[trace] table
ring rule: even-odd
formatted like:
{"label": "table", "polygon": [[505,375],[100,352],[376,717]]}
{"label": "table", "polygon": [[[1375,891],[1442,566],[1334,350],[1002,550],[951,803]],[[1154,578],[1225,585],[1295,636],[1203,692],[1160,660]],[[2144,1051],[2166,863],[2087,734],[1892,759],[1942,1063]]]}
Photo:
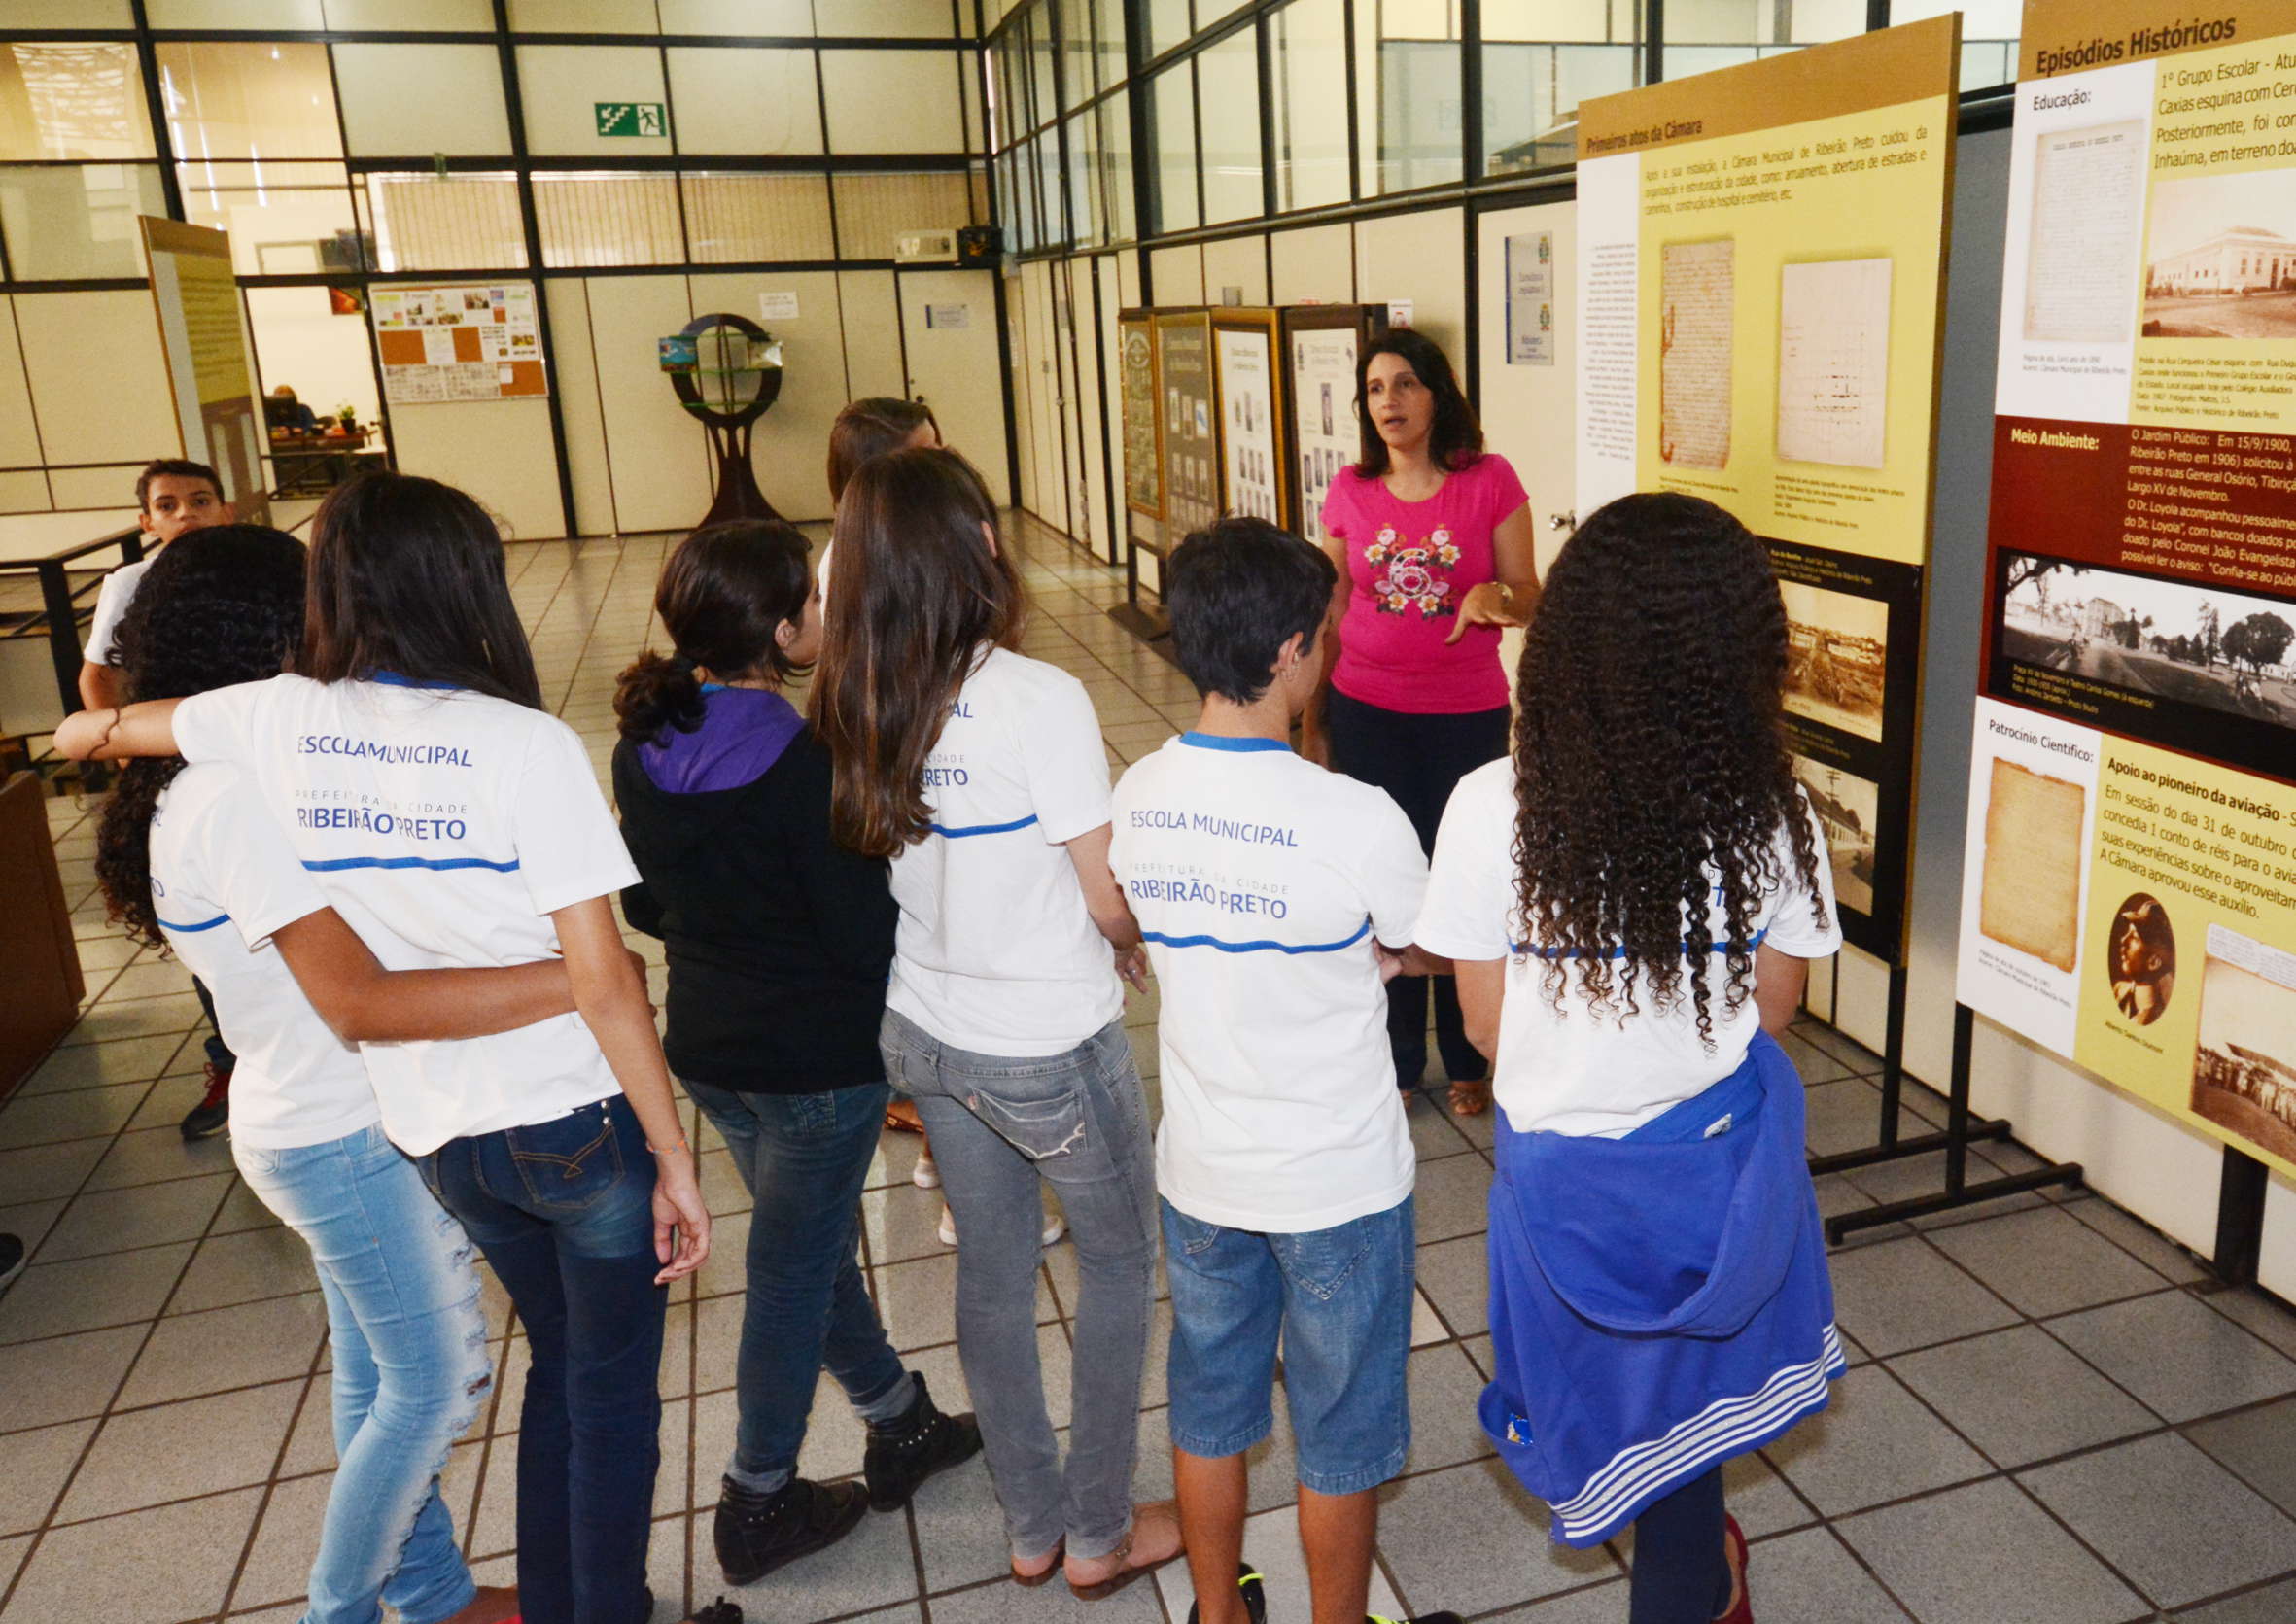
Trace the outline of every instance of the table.
{"label": "table", "polygon": [[366,450],[374,431],[363,428],[350,433],[272,433],[267,444],[278,479],[273,494],[280,497],[328,490],[349,478],[361,459],[380,457],[381,453]]}
{"label": "table", "polygon": [[77,608],[66,574],[70,565],[88,556],[117,547],[124,564],[139,561],[144,553],[139,509],[129,507],[0,515],[0,570],[36,570],[39,579],[63,714],[68,715],[82,708],[77,685],[83,656],[77,633]]}

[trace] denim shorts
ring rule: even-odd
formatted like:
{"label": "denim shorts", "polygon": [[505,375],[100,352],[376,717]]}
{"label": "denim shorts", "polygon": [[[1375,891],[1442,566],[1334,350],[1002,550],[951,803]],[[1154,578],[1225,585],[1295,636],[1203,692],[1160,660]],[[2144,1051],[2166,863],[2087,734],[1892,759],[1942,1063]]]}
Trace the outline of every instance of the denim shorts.
{"label": "denim shorts", "polygon": [[1297,1453],[1297,1479],[1305,1488],[1335,1497],[1368,1490],[1401,1473],[1410,1440],[1407,1371],[1410,1335],[1414,1253],[1413,1203],[1409,1196],[1397,1206],[1333,1227],[1303,1233],[1265,1233],[1208,1225],[1161,1202],[1174,1323],[1169,1345],[1170,1435],[1174,1447],[1203,1458],[1234,1456],[1266,1436],[1272,1427],[1272,1385],[1279,1344]]}

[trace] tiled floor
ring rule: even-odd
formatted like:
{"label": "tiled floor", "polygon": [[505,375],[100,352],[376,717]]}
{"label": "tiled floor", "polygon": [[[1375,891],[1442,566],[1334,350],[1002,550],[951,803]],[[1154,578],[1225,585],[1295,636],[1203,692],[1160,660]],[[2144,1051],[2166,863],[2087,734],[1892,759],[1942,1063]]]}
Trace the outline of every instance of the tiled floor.
{"label": "tiled floor", "polygon": [[[1863,1237],[1833,1260],[1841,1324],[1857,1361],[1828,1414],[1731,1470],[1733,1505],[1755,1541],[1751,1582],[1763,1624],[2104,1624],[2167,1617],[2206,1624],[2284,1624],[2296,1605],[2296,1319],[2255,1294],[2215,1291],[2187,1257],[2100,1198],[2016,1200]],[[0,1113],[0,1225],[35,1244],[32,1266],[0,1304],[0,1624],[164,1624],[222,1616],[293,1621],[330,1476],[324,1318],[305,1254],[237,1182],[225,1142],[184,1145],[173,1125],[198,1092],[197,1011],[181,969],[120,942],[93,897],[91,809],[57,800],[50,808],[91,988],[82,1024]],[[1410,1469],[1386,1495],[1377,1603],[1548,1624],[1622,1620],[1629,1545],[1573,1555],[1548,1543],[1542,1513],[1490,1459],[1471,1408],[1489,1360],[1481,1270],[1488,1124],[1455,1122],[1429,1100],[1413,1108],[1422,1225]],[[783,1624],[850,1617],[938,1624],[1089,1616],[1060,1586],[1025,1593],[1002,1582],[999,1525],[978,1462],[926,1488],[908,1514],[870,1517],[848,1541],[743,1592],[751,1619]],[[719,1593],[708,1517],[730,1434],[745,1199],[720,1149],[704,1168],[719,1224],[716,1258],[671,1308],[653,1578],[663,1620]],[[555,705],[607,760],[613,673],[644,643],[660,538],[513,547],[516,586]],[[1184,682],[1101,615],[1120,585],[1043,531],[1023,526],[1039,612],[1027,647],[1086,678],[1119,767],[1193,713]],[[933,1238],[937,1202],[906,1182],[915,1141],[887,1139],[865,1198],[867,1262],[889,1328],[946,1403],[964,1396],[952,1340],[954,1257]],[[507,1575],[522,1342],[498,1297],[494,1319],[504,1380],[444,1477],[470,1553],[487,1576]],[[1876,1116],[1875,1056],[1815,1025],[1795,1035],[1817,1150],[1862,1143]],[[1282,1423],[1253,1465],[1251,1546],[1283,1624],[1306,1618]],[[1049,1379],[1065,1388],[1073,1255],[1050,1250],[1038,1307]],[[857,1470],[861,1433],[832,1391],[818,1403],[803,1467],[816,1475]],[[1860,1206],[1935,1182],[1936,1168],[1912,1163],[1825,1180],[1826,1209]],[[1186,1618],[1182,1572],[1088,1609],[1095,1624]],[[1167,1492],[1160,1348],[1141,1415],[1143,1495]],[[1152,998],[1131,1005],[1134,1043],[1154,1076]]]}

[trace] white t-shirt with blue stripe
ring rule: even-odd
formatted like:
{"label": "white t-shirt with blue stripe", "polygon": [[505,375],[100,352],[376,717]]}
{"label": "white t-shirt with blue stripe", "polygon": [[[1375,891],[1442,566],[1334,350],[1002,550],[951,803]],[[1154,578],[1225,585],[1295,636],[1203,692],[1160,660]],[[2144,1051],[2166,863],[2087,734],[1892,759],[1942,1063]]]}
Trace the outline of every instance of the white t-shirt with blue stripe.
{"label": "white t-shirt with blue stripe", "polygon": [[1393,1208],[1412,1192],[1414,1159],[1386,1031],[1387,1002],[1373,941],[1408,946],[1426,885],[1427,864],[1409,819],[1385,791],[1309,764],[1277,741],[1187,734],[1130,768],[1116,789],[1112,866],[1144,931],[1162,992],[1160,1031],[1163,1120],[1158,1138],[1159,1191],[1179,1210],[1205,1223],[1266,1232],[1304,1233]]}
{"label": "white t-shirt with blue stripe", "polygon": [[[174,715],[176,742],[188,761],[230,761],[251,780],[295,856],[386,969],[470,968],[537,962],[557,952],[553,911],[623,889],[638,878],[577,734],[547,713],[474,693],[390,681],[319,682],[286,675],[188,698]],[[619,1090],[590,1030],[572,1013],[505,1033],[465,1040],[362,1045],[388,1134],[402,1150],[423,1155],[448,1140],[553,1119]]]}
{"label": "white t-shirt with blue stripe", "polygon": [[1108,768],[1096,712],[1081,682],[1056,666],[991,647],[966,678],[925,764],[923,797],[931,811],[932,832],[892,860],[889,885],[900,911],[887,1006],[946,1044],[988,1055],[1033,1057],[1064,1053],[1081,1045],[1122,1011],[1122,993],[1109,945],[1094,926],[1065,843],[1109,822]]}

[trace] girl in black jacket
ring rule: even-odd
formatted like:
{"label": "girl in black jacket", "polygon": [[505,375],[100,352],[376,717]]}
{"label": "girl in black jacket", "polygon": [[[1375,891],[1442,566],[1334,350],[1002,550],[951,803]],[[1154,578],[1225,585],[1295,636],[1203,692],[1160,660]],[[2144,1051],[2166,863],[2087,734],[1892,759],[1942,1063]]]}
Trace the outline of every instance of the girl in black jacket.
{"label": "girl in black jacket", "polygon": [[[625,840],[643,880],[622,898],[629,924],[666,942],[669,970],[665,1054],[687,1092],[720,1131],[755,1202],[748,1245],[748,1292],[737,1367],[739,1429],[715,1519],[715,1547],[728,1583],[743,1584],[845,1536],[865,1510],[901,1507],[924,1479],[980,1449],[972,1416],[944,1416],[891,1349],[858,1268],[859,1199],[889,1094],[877,1042],[897,917],[883,864],[839,847],[829,836],[830,758],[781,689],[819,649],[819,605],[802,535],[783,523],[736,522],[695,532],[668,559],[654,602],[675,652],[644,655],[621,676],[613,780]],[[869,1429],[863,1483],[816,1484],[794,1474],[818,1374],[826,1366]]]}

